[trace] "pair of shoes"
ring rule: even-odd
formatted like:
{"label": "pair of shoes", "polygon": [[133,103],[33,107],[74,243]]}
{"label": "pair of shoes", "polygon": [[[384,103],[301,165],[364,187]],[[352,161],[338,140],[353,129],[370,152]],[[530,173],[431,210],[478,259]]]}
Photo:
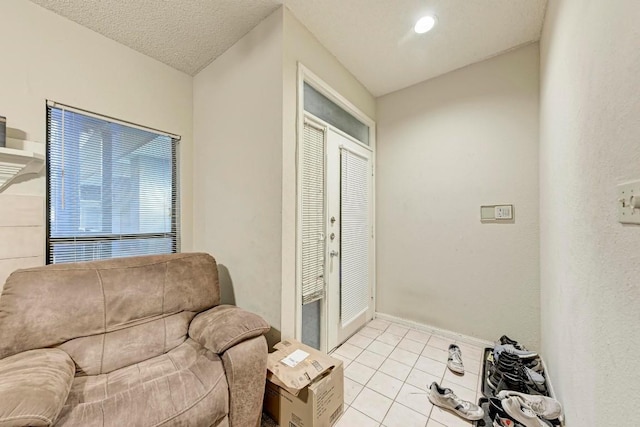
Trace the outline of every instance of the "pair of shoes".
{"label": "pair of shoes", "polygon": [[517,356],[509,353],[502,353],[497,363],[493,364],[489,370],[489,375],[487,378],[487,382],[490,388],[496,390],[504,380],[505,375],[509,375],[510,382],[515,382],[519,379],[533,390],[539,393],[545,394],[546,390],[545,383],[546,381],[543,375],[525,366],[521,359]]}
{"label": "pair of shoes", "polygon": [[447,367],[454,373],[460,375],[464,375],[464,368],[461,356],[461,351],[459,347],[455,344],[451,344],[448,350],[449,354],[447,363]]}
{"label": "pair of shoes", "polygon": [[555,399],[548,397],[525,394],[515,391],[505,390],[498,393],[497,399],[504,401],[504,399],[515,397],[519,399],[522,403],[528,407],[538,416],[548,420],[554,420],[560,418],[563,412],[561,404]]}
{"label": "pair of shoes", "polygon": [[507,390],[516,391],[525,394],[547,396],[547,390],[545,384],[539,384],[532,380],[521,365],[516,373],[507,372],[502,374],[501,378],[494,391],[497,394],[502,391]]}
{"label": "pair of shoes", "polygon": [[[527,367],[537,372],[541,373],[544,371],[540,357],[534,352],[529,351],[523,346],[503,335],[500,339],[500,344],[496,344],[493,352],[489,355],[493,361],[497,362],[502,354],[519,357]],[[513,343],[517,344],[509,344],[509,342]]]}
{"label": "pair of shoes", "polygon": [[526,347],[518,342],[518,341],[510,339],[508,336],[504,335],[499,339],[499,343],[503,345],[510,345],[514,346],[517,350],[527,351]]}
{"label": "pair of shoes", "polygon": [[531,407],[527,401],[523,400],[518,396],[512,396],[502,400],[502,406],[505,412],[514,420],[521,423],[525,427],[550,427],[554,425],[549,421],[538,416],[538,415]]}
{"label": "pair of shoes", "polygon": [[540,373],[528,367],[518,356],[508,353],[503,353],[496,363],[492,366],[491,372],[493,374],[493,383],[496,384],[499,380],[499,374],[507,372],[517,374],[520,367],[524,369],[526,376],[536,383],[543,385],[545,382],[544,376]]}
{"label": "pair of shoes", "polygon": [[548,427],[554,425],[548,420],[554,420],[559,418],[562,414],[562,409],[559,403],[554,399],[546,397],[529,395],[511,391],[505,391],[498,394],[498,398],[493,398],[489,399],[489,417],[493,422],[493,427]]}
{"label": "pair of shoes", "polygon": [[522,350],[517,348],[511,344],[498,344],[494,346],[493,355],[494,353],[494,360],[499,360],[502,353],[509,353],[517,356],[523,359],[531,359],[539,356],[536,352],[527,350]]}
{"label": "pair of shoes", "polygon": [[543,373],[544,372],[544,368],[541,361],[540,357],[537,357],[531,360],[525,361],[523,361],[523,362],[527,368],[528,368],[539,373]]}
{"label": "pair of shoes", "polygon": [[463,400],[456,396],[452,390],[448,388],[441,388],[435,381],[430,385],[428,397],[430,402],[434,405],[447,410],[464,419],[472,421],[479,420],[484,417],[484,410],[474,403]]}

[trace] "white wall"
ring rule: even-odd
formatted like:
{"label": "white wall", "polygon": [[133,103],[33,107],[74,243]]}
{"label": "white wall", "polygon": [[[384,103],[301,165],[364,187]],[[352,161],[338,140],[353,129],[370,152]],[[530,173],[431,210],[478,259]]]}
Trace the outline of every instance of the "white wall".
{"label": "white wall", "polygon": [[[180,146],[181,163],[182,241],[183,250],[191,250],[192,241],[192,78],[184,74],[27,1],[21,0],[2,0],[0,4],[0,34],[1,46],[0,85],[0,115],[7,116],[8,136],[22,140],[36,141],[28,147],[44,154],[46,134],[45,100],[49,99],[183,136]],[[2,215],[34,214],[29,210],[38,209],[36,216],[41,216],[40,227],[44,222],[44,208],[45,181],[43,172],[39,177],[23,180],[3,191],[0,201],[3,205],[13,203],[9,195],[29,195],[41,200],[23,199],[11,208],[1,207]],[[7,240],[0,241],[0,258],[16,261],[0,263],[0,282],[15,268],[43,264],[45,243],[44,237],[37,242],[33,239],[22,239],[19,245]],[[0,227],[9,228],[17,225],[2,220]],[[22,254],[39,254],[23,258]],[[11,141],[19,146],[25,145],[18,141]]]}
{"label": "white wall", "polygon": [[323,46],[307,28],[302,25],[288,9],[283,8],[284,29],[283,86],[283,103],[282,176],[282,336],[293,338],[295,325],[296,257],[296,190],[297,98],[297,79],[298,63],[302,64],[326,82],[339,93],[375,121],[376,111],[375,99],[359,81]]}
{"label": "white wall", "polygon": [[276,340],[280,325],[281,304],[282,176],[282,13],[280,9],[267,18],[194,78],[194,157],[195,175],[194,198],[194,244],[196,249],[211,253],[221,265],[221,282],[224,302],[231,302],[263,316],[275,329],[270,341]]}
{"label": "white wall", "polygon": [[616,221],[616,183],[640,178],[640,30],[636,22],[640,14],[640,3],[634,0],[617,0],[606,2],[563,1],[549,2],[541,43],[541,126],[540,173],[542,345],[557,393],[564,404],[569,426],[611,426],[637,423],[637,406],[640,393],[640,371],[637,367],[640,348],[640,226],[623,226]]}
{"label": "white wall", "polygon": [[[378,98],[377,207],[377,268],[378,272],[377,311],[487,340],[495,340],[505,333],[534,348],[538,348],[540,329],[539,310],[538,167],[539,49],[536,43],[394,93]],[[481,223],[479,216],[482,204],[515,204],[515,224]]]}

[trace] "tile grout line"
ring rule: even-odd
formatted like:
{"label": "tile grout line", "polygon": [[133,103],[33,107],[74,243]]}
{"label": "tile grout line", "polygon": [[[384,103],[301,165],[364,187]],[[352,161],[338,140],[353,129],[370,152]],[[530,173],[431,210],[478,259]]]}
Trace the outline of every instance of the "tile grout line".
{"label": "tile grout line", "polygon": [[[420,413],[396,400],[399,394],[403,387],[406,383],[406,378],[408,378],[408,374],[404,381],[402,381],[402,384],[399,391],[398,392],[392,400],[391,404],[384,417],[383,422],[394,403],[398,403],[397,404],[417,413],[420,414]],[[412,371],[415,367],[415,363],[416,365],[418,359],[416,359],[416,362],[411,366],[405,364],[401,362],[394,359],[390,359],[388,355],[385,360],[391,360],[409,367]],[[428,424],[431,411],[431,409],[426,417],[425,427]],[[391,353],[389,355],[396,349],[401,341],[393,348],[393,349]],[[401,337],[403,339],[405,338],[406,334],[405,332],[405,336]],[[420,357],[420,354],[418,354],[418,358]],[[425,346],[426,348],[426,344],[425,342]],[[396,377],[391,377],[394,378]]]}
{"label": "tile grout line", "polygon": [[[379,426],[383,426],[383,423],[387,416],[392,406],[395,401],[395,396],[392,400],[391,398],[391,403],[388,408],[379,424],[381,425]],[[396,349],[397,345],[397,344],[393,346],[393,348],[390,354]],[[375,377],[375,372],[369,380],[368,383],[370,382],[371,378],[373,378],[374,375]],[[389,324],[385,330],[383,331],[386,331],[390,325]],[[388,356],[386,356],[385,361],[390,357]],[[378,369],[376,369],[376,374],[378,371]],[[376,392],[375,390],[372,391]],[[385,397],[387,396],[382,395]]]}
{"label": "tile grout line", "polygon": [[[386,418],[394,403],[397,403],[402,406],[413,411],[418,412],[404,405],[396,400],[399,394],[406,382],[406,378],[404,382],[403,380],[399,390],[398,391],[395,395],[393,399],[391,399],[391,404],[385,414],[380,424],[382,426],[384,421]],[[390,359],[390,355],[397,349],[400,342],[405,338],[406,334],[400,337],[401,339],[402,340],[397,343],[399,344],[394,345],[393,348],[389,354],[389,355],[385,356],[385,359],[382,364],[384,364],[385,361],[389,360],[408,366],[408,365],[394,359]],[[413,369],[415,362],[414,361],[414,365],[409,368]],[[428,423],[428,416],[427,418],[427,422],[425,423],[425,427],[426,427],[426,423]],[[398,378],[393,377],[390,374],[389,376],[396,379]],[[378,367],[377,371],[375,372],[380,372]],[[397,335],[390,333],[391,334],[395,336],[397,336]],[[409,328],[407,331],[408,332]]]}
{"label": "tile grout line", "polygon": [[372,420],[380,425],[383,423],[379,423],[373,418],[372,418],[363,412],[354,407],[350,405],[350,409],[351,408],[368,418]]}
{"label": "tile grout line", "polygon": [[[405,328],[402,324],[400,326],[407,330],[404,335],[400,336],[388,331],[389,327],[396,323],[388,322],[387,326],[383,329],[371,328],[381,332],[374,338],[368,337],[364,334],[363,336],[372,340],[365,348],[352,344],[350,344],[360,349],[360,351],[350,364],[355,361],[365,350],[384,358],[382,362],[376,369],[358,362],[374,371],[365,384],[361,384],[354,380],[350,379],[362,387],[348,406],[378,423],[378,421],[352,406],[355,401],[365,388],[366,388],[390,400],[391,404],[385,413],[380,424],[382,427],[384,421],[388,415],[390,410],[394,403],[418,414],[426,416],[412,408],[411,408],[396,400],[400,392],[405,385],[417,387],[406,382],[408,375],[401,382],[400,388],[393,398],[390,398],[369,387],[368,386],[374,376],[379,372],[399,381],[399,379],[393,376],[380,371],[380,367],[389,360],[401,364],[410,368],[410,371],[417,370],[428,375],[433,375],[415,366],[421,357],[429,359],[446,365],[439,383],[444,381],[447,371],[446,363],[428,356],[423,356],[423,353],[427,346],[437,350],[446,351],[437,347],[428,345],[432,337],[440,338],[445,341],[451,341],[451,337],[442,336],[436,333],[430,333],[431,337],[426,342],[419,353],[398,347],[401,342],[406,339],[422,344],[420,341],[416,341],[406,337],[407,333],[414,328]],[[410,365],[389,357],[396,349],[400,349],[406,352],[417,356],[416,360]],[[392,348],[388,355],[385,356],[368,349],[375,341],[388,345]],[[388,333],[400,339],[397,344],[393,345],[377,339],[384,333]],[[433,411],[433,404],[426,417],[427,420],[425,426],[431,421],[438,422],[437,420],[431,418]],[[457,383],[452,383],[468,391],[474,392],[476,396],[478,392],[477,385],[475,391]],[[479,346],[466,343],[464,344],[480,348]],[[470,375],[475,375],[470,371]],[[481,376],[478,372],[477,377]],[[456,340],[452,340],[456,343]]]}

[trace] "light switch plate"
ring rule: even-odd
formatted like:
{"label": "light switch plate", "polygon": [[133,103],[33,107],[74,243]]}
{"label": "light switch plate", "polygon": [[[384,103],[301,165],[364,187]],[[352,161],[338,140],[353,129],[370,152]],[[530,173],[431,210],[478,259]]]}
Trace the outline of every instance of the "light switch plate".
{"label": "light switch plate", "polygon": [[514,212],[513,205],[482,205],[481,208],[481,221],[497,221],[495,222],[504,221],[512,221],[514,218]]}
{"label": "light switch plate", "polygon": [[495,216],[496,220],[506,220],[513,219],[513,214],[512,205],[502,205],[500,206],[496,206],[495,209]]}
{"label": "light switch plate", "polygon": [[618,194],[617,202],[618,210],[618,219],[620,223],[627,224],[640,224],[640,180],[636,181],[624,183],[617,186]]}

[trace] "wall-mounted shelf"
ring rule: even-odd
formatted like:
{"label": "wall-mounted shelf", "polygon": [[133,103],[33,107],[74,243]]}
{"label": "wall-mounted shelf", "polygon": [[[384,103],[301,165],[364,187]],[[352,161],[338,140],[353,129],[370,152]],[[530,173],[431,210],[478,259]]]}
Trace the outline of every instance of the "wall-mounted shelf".
{"label": "wall-mounted shelf", "polygon": [[40,172],[44,165],[44,155],[30,151],[4,147],[0,147],[0,193],[16,178],[22,175],[32,174],[36,174]]}

